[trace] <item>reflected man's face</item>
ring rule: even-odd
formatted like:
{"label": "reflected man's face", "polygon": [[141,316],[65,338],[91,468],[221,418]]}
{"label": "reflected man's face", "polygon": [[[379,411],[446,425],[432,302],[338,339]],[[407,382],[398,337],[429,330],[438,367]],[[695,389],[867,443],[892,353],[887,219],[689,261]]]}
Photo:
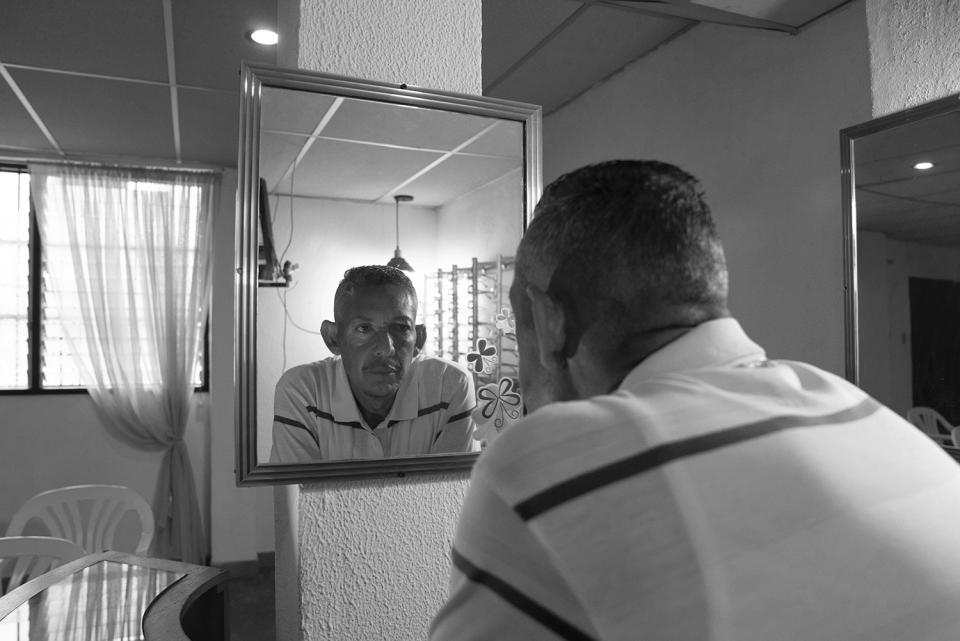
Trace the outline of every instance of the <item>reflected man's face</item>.
{"label": "reflected man's face", "polygon": [[406,290],[396,284],[358,288],[352,295],[345,298],[337,323],[337,341],[341,357],[354,394],[361,403],[367,400],[381,400],[395,395],[418,349],[416,343],[416,310],[414,300]]}

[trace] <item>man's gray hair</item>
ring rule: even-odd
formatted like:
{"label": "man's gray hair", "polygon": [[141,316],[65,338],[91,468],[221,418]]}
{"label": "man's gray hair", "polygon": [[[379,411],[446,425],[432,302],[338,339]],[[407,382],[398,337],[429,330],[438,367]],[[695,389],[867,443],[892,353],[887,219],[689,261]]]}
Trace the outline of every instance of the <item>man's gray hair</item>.
{"label": "man's gray hair", "polygon": [[343,302],[345,298],[354,294],[356,290],[369,287],[396,286],[403,288],[412,298],[414,310],[418,304],[418,298],[416,290],[412,282],[404,272],[393,267],[380,265],[353,266],[345,271],[336,291],[334,301],[334,318],[339,320]]}
{"label": "man's gray hair", "polygon": [[[698,181],[693,176],[672,165],[655,161],[617,160],[587,166],[562,176],[547,187],[535,210],[535,215],[521,242],[517,256],[517,277],[522,281],[549,281],[548,292],[574,314],[583,329],[599,319],[614,327],[625,326],[643,330],[646,323],[657,324],[673,310],[684,309],[706,319],[726,314],[727,274],[721,242]],[[518,322],[528,322],[518,309]]]}

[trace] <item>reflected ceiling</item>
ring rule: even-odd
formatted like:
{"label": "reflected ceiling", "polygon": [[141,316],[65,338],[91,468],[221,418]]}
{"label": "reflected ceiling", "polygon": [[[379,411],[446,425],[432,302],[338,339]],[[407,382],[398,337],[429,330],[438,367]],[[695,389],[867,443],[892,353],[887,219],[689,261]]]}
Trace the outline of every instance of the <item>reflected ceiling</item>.
{"label": "reflected ceiling", "polygon": [[[858,229],[885,233],[890,238],[923,244],[946,245],[960,245],[960,112],[954,112],[877,133],[855,140],[855,173]],[[924,171],[914,169],[913,165],[921,161],[933,162],[934,168]]]}

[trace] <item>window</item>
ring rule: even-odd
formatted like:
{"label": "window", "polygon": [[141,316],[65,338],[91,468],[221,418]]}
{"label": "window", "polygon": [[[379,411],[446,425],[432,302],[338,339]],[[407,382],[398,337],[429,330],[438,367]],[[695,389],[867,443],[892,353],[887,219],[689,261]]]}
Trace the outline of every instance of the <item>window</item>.
{"label": "window", "polygon": [[[73,335],[82,335],[83,322],[79,305],[60,306],[60,296],[49,296],[53,281],[48,274],[51,267],[72,275],[71,251],[65,230],[50,230],[50,246],[42,246],[30,197],[30,175],[26,167],[0,166],[0,355],[0,391],[79,390],[82,386],[82,381],[65,328]],[[194,370],[194,385],[204,387],[206,339]],[[146,183],[136,188],[150,188]]]}

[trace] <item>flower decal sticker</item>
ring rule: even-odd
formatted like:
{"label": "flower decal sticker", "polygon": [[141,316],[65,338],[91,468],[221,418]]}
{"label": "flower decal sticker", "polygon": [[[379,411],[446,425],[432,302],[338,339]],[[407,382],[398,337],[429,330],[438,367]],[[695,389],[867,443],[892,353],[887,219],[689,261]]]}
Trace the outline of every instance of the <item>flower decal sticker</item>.
{"label": "flower decal sticker", "polygon": [[497,329],[506,334],[511,334],[515,333],[516,325],[516,320],[513,311],[507,307],[503,307],[500,312],[495,315],[495,325]]}
{"label": "flower decal sticker", "polygon": [[497,359],[497,349],[495,345],[489,344],[486,339],[480,338],[476,344],[476,350],[467,354],[468,367],[473,371],[477,373],[484,373],[489,374],[493,372]]}
{"label": "flower decal sticker", "polygon": [[497,383],[491,383],[479,388],[477,394],[478,402],[474,417],[477,424],[477,431],[475,438],[481,441],[481,449],[487,445],[509,424],[514,422],[520,417],[522,405],[520,394],[516,390],[515,382],[512,378],[504,377]]}

